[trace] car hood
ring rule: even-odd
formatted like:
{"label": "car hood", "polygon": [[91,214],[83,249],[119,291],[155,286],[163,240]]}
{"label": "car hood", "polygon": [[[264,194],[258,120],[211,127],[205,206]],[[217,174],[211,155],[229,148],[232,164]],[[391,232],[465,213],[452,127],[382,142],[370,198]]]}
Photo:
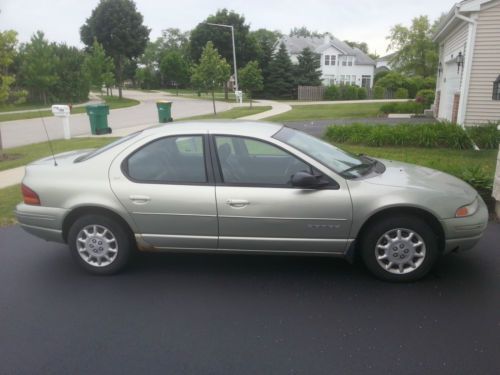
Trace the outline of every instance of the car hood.
{"label": "car hood", "polygon": [[465,182],[451,175],[429,168],[396,161],[377,159],[384,164],[386,168],[385,172],[365,180],[367,183],[371,184],[418,190],[435,194],[438,193],[447,196],[454,195],[452,196],[461,197],[468,201],[473,201],[477,194],[476,190]]}

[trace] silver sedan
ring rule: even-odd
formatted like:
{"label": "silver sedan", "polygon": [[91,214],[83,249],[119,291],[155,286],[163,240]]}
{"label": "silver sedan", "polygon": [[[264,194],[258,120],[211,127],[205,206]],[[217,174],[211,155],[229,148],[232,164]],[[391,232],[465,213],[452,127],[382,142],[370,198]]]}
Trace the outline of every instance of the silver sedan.
{"label": "silver sedan", "polygon": [[25,230],[46,240],[67,243],[76,261],[88,271],[99,274],[111,274],[123,268],[134,251],[191,251],[223,253],[308,254],[343,257],[352,260],[358,253],[371,273],[382,279],[396,281],[416,280],[427,274],[441,254],[470,249],[478,242],[487,224],[488,216],[486,205],[475,190],[463,181],[439,171],[404,163],[353,155],[307,134],[275,124],[233,121],[229,122],[186,122],[153,127],[118,140],[100,149],[68,152],[37,161],[27,166],[22,188],[24,200],[16,209],[17,219]]}

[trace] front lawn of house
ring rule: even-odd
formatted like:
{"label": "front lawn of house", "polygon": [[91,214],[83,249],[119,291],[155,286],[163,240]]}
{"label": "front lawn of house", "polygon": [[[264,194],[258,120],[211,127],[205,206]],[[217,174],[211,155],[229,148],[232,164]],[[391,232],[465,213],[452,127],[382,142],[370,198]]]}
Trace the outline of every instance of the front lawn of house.
{"label": "front lawn of house", "polygon": [[306,105],[292,105],[292,110],[269,118],[266,120],[278,122],[290,121],[313,120],[347,118],[377,117],[379,115],[381,107],[384,103],[349,103],[347,104],[328,104]]}
{"label": "front lawn of house", "polygon": [[218,112],[215,116],[213,113],[209,114],[180,119],[180,121],[189,120],[214,119],[235,119],[256,114],[270,110],[273,107],[269,106],[255,106],[251,108],[248,105],[243,107],[236,107],[226,111]]}

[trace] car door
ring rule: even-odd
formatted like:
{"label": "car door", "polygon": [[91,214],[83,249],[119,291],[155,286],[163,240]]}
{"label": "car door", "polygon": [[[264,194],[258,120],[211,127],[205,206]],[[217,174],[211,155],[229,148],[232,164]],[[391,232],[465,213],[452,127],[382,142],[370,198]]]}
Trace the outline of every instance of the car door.
{"label": "car door", "polygon": [[332,180],[330,186],[320,189],[302,189],[291,186],[291,174],[304,170],[318,174],[320,171],[275,144],[249,137],[229,135],[211,135],[212,154],[216,156],[213,161],[217,182],[216,191],[219,226],[219,249],[224,250],[270,251],[336,253],[345,253],[352,217],[352,209],[349,191],[344,181],[337,183]]}
{"label": "car door", "polygon": [[110,169],[110,180],[112,189],[120,201],[132,217],[140,231],[143,239],[155,247],[167,249],[172,248],[213,249],[217,247],[218,226],[216,213],[215,190],[211,168],[208,168],[206,135],[198,134],[187,134],[164,137],[150,141],[115,159]]}

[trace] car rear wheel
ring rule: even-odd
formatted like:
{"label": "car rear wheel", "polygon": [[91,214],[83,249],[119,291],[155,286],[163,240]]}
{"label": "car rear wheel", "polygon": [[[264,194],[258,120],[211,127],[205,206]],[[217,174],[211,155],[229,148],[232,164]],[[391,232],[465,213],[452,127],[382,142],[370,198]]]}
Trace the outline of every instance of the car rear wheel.
{"label": "car rear wheel", "polygon": [[376,277],[390,281],[412,281],[420,279],[428,273],[436,261],[439,254],[437,238],[433,231],[426,222],[417,217],[407,216],[400,216],[382,219],[370,226],[361,240],[361,249],[362,257],[366,266]]}
{"label": "car rear wheel", "polygon": [[103,275],[116,273],[124,267],[127,263],[133,250],[132,243],[130,236],[125,228],[114,220],[108,217],[99,215],[85,215],[75,221],[71,227],[68,236],[68,243],[72,253],[73,257],[79,265],[89,272]]}

